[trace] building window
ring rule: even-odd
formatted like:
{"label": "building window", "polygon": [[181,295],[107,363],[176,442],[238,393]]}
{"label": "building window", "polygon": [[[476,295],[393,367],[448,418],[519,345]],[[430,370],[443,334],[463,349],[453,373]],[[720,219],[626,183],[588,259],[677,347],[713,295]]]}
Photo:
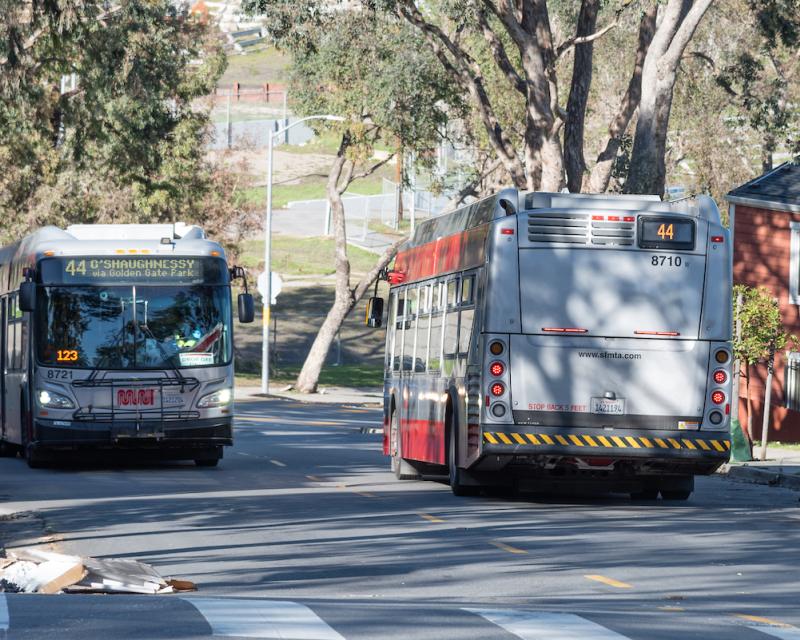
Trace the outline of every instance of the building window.
{"label": "building window", "polygon": [[791,237],[790,248],[790,265],[789,288],[789,301],[793,304],[800,304],[800,222],[790,222]]}
{"label": "building window", "polygon": [[785,405],[787,409],[796,410],[800,410],[800,352],[789,352],[785,369]]}

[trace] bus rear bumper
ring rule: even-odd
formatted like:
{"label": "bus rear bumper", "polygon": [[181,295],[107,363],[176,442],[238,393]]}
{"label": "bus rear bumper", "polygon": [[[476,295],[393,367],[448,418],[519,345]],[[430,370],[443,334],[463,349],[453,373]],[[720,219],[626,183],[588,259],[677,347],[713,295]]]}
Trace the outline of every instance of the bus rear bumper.
{"label": "bus rear bumper", "polygon": [[232,418],[227,417],[186,421],[145,421],[138,423],[130,421],[100,422],[85,422],[75,421],[65,422],[38,419],[34,420],[34,437],[32,443],[37,449],[106,449],[111,448],[154,449],[158,448],[173,449],[188,449],[218,447],[232,444]]}
{"label": "bus rear bumper", "polygon": [[726,432],[676,431],[663,431],[636,429],[554,428],[519,425],[484,425],[482,448],[483,456],[500,456],[524,463],[526,458],[533,462],[555,457],[568,458],[573,457],[589,463],[614,461],[660,461],[682,463],[697,467],[699,473],[711,473],[722,464],[728,461],[730,452],[730,438]]}

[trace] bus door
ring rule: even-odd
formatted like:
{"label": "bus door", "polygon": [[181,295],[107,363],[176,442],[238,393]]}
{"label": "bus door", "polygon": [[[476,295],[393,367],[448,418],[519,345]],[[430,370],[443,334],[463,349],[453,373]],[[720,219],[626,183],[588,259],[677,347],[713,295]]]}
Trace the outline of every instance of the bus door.
{"label": "bus door", "polygon": [[13,294],[6,299],[4,325],[5,331],[5,347],[3,357],[4,382],[3,386],[4,408],[4,428],[3,435],[11,441],[22,443],[20,394],[23,355],[22,351],[22,314],[18,307],[18,294]]}
{"label": "bus door", "polygon": [[2,430],[2,437],[5,438],[7,433],[6,424],[6,380],[7,372],[6,346],[8,343],[8,337],[6,311],[6,298],[0,298],[0,372],[2,372],[2,376],[0,376],[0,427]]}

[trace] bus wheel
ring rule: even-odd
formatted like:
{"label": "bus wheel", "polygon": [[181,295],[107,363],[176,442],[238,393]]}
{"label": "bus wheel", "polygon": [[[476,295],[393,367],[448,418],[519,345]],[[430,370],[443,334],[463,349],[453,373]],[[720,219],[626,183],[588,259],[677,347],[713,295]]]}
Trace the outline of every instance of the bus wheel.
{"label": "bus wheel", "polygon": [[419,479],[419,474],[415,468],[408,462],[402,458],[400,431],[399,430],[399,418],[398,413],[394,411],[391,418],[390,439],[391,469],[397,479],[402,480]]}
{"label": "bus wheel", "polygon": [[684,501],[688,499],[693,491],[694,487],[694,476],[682,477],[674,478],[664,483],[660,489],[661,496],[663,500],[676,501]]}
{"label": "bus wheel", "polygon": [[657,499],[659,492],[658,488],[650,488],[648,487],[636,492],[631,492],[630,496],[632,500],[637,501],[653,501]]}
{"label": "bus wheel", "polygon": [[43,468],[45,465],[45,461],[34,445],[29,443],[30,444],[25,445],[24,454],[28,467],[34,469]]}
{"label": "bus wheel", "polygon": [[[448,456],[449,482],[452,493],[456,496],[474,496],[478,494],[480,490],[480,486],[469,485],[463,484],[463,471],[458,467],[457,460],[457,431],[455,421],[450,413],[448,423],[449,424],[448,435]],[[448,414],[450,410],[448,407]]]}

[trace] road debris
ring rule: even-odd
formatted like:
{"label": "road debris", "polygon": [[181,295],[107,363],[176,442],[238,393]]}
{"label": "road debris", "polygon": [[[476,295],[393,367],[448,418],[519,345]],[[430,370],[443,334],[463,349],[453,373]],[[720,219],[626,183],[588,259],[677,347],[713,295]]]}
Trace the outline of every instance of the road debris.
{"label": "road debris", "polygon": [[0,592],[15,592],[51,594],[58,593],[116,593],[161,594],[196,590],[196,585],[188,580],[164,579],[152,566],[135,560],[119,559],[101,559],[68,555],[34,548],[7,551],[7,557],[0,559]]}

